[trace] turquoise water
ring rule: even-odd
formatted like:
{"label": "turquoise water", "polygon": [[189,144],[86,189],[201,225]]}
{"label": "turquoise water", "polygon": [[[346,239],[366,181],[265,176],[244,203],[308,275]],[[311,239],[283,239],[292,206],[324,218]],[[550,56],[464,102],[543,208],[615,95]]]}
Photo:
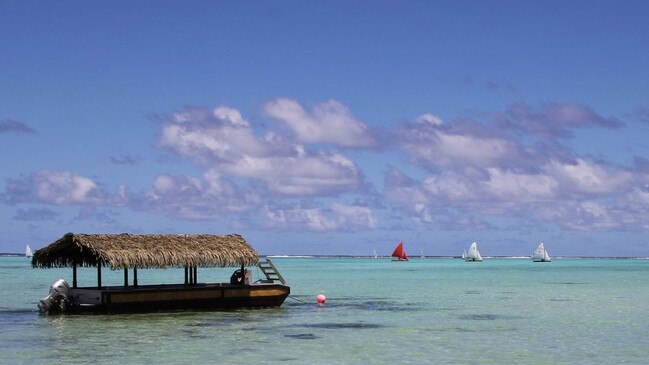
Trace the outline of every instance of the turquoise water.
{"label": "turquoise water", "polygon": [[[292,294],[281,308],[219,312],[185,312],[124,315],[41,316],[36,311],[37,300],[46,296],[51,283],[60,276],[71,282],[71,269],[33,270],[24,257],[0,257],[0,279],[3,284],[0,299],[0,362],[9,364],[46,363],[123,363],[168,364],[177,363],[266,364],[447,364],[606,364],[615,363],[646,364],[649,353],[649,260],[577,259],[559,259],[547,264],[521,259],[488,259],[481,263],[465,263],[458,259],[414,259],[409,262],[355,258],[277,258],[272,260],[291,286]],[[179,270],[139,270],[140,284],[182,281],[184,273]],[[232,269],[199,269],[199,280],[226,281]],[[94,285],[95,269],[82,269],[80,285]],[[121,284],[122,273],[104,270],[104,283]],[[321,307],[314,303],[318,293],[327,295],[327,304]]]}

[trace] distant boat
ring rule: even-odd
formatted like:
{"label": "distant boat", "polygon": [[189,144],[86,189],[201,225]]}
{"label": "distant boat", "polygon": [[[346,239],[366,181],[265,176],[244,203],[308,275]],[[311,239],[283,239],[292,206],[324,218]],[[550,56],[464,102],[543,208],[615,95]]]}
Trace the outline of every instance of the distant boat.
{"label": "distant boat", "polygon": [[392,261],[408,261],[408,257],[404,249],[403,248],[403,244],[401,241],[396,247],[391,255],[393,257]]}
{"label": "distant boat", "polygon": [[421,259],[424,259],[425,257],[425,256],[422,248],[421,253]]}
{"label": "distant boat", "polygon": [[33,256],[33,252],[29,245],[27,243],[25,251],[25,255],[27,258],[31,258]]}
{"label": "distant boat", "polygon": [[465,260],[466,256],[466,250],[463,250],[462,257],[461,255],[462,260]]}
{"label": "distant boat", "polygon": [[532,256],[531,258],[533,262],[550,262],[551,260],[547,252],[544,247],[544,243],[542,241],[533,252]]}
{"label": "distant boat", "polygon": [[378,256],[376,250],[374,250],[373,253],[373,257],[374,259],[378,259]]}
{"label": "distant boat", "polygon": [[464,256],[464,260],[468,262],[479,262],[483,261],[483,260],[477,248],[477,243],[473,242]]}

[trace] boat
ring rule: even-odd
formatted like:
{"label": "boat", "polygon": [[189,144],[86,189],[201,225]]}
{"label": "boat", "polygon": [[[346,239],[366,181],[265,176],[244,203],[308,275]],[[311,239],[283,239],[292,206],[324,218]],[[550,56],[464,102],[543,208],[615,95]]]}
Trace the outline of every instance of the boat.
{"label": "boat", "polygon": [[33,252],[30,246],[27,243],[25,251],[25,255],[27,258],[31,258],[33,256]]}
{"label": "boat", "polygon": [[461,255],[462,260],[465,260],[466,256],[466,250],[463,250],[462,257]]}
{"label": "boat", "polygon": [[542,241],[536,248],[533,252],[531,258],[533,262],[550,262],[551,260],[547,252],[544,247],[544,243]]}
{"label": "boat", "polygon": [[[50,288],[50,294],[39,302],[38,308],[42,314],[113,313],[150,312],[173,310],[215,310],[233,308],[250,308],[279,307],[290,294],[290,288],[272,262],[268,259],[260,260],[258,253],[238,234],[217,235],[201,234],[174,235],[158,234],[141,235],[121,234],[82,234],[68,233],[56,241],[34,252],[31,263],[33,268],[49,268],[72,267],[72,286],[64,279],[56,280]],[[164,284],[142,285],[138,284],[138,269],[165,268],[184,268],[184,283],[181,276],[178,284]],[[237,267],[227,282],[198,282],[199,266],[203,272],[204,268],[223,267]],[[96,267],[97,286],[79,287],[77,283],[77,267]],[[106,286],[102,284],[102,267],[124,271],[124,285]],[[265,278],[252,282],[252,271],[246,268],[257,266]],[[131,271],[133,280],[128,280]]]}
{"label": "boat", "polygon": [[391,255],[393,257],[392,261],[407,261],[409,260],[407,255],[403,247],[403,243],[401,241],[396,247]]}
{"label": "boat", "polygon": [[464,260],[468,262],[479,262],[483,261],[483,260],[477,248],[477,242],[473,242],[464,256]]}
{"label": "boat", "polygon": [[425,259],[425,255],[424,254],[423,249],[421,249],[421,254],[420,258],[423,259]]}
{"label": "boat", "polygon": [[378,256],[376,250],[373,250],[373,257],[374,259],[378,259]]}

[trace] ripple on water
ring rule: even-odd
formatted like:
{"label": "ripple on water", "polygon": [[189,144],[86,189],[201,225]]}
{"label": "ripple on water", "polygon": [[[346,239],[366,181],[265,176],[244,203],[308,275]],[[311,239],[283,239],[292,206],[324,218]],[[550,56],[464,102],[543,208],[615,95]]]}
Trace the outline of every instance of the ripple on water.
{"label": "ripple on water", "polygon": [[320,337],[315,335],[311,333],[300,333],[298,334],[285,334],[284,337],[288,337],[289,338],[307,340],[312,340],[320,338]]}
{"label": "ripple on water", "polygon": [[357,322],[355,323],[325,323],[307,324],[299,325],[299,327],[313,328],[326,329],[375,329],[387,327],[385,325],[372,323]]}
{"label": "ripple on water", "polygon": [[350,309],[357,310],[368,311],[391,312],[411,312],[421,310],[421,308],[419,305],[412,303],[400,303],[392,301],[382,300],[366,300],[368,301],[356,302],[344,302],[340,304],[333,304],[329,306],[336,307],[346,307]]}
{"label": "ripple on water", "polygon": [[488,314],[475,314],[461,315],[457,318],[464,320],[489,321],[502,320],[522,319],[524,317],[495,314],[491,314],[487,313]]}

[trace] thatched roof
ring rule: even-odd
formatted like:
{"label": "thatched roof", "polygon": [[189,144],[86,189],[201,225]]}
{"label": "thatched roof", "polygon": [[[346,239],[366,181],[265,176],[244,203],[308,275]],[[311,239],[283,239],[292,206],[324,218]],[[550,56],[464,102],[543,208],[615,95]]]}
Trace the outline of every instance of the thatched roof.
{"label": "thatched roof", "polygon": [[159,268],[193,266],[202,267],[254,265],[258,262],[258,254],[245,240],[242,236],[236,234],[220,235],[199,234],[183,235],[148,234],[144,235],[118,234],[78,234],[68,233],[58,240],[34,253],[31,266],[43,268],[81,266],[95,266],[99,264],[113,269],[128,268]]}

